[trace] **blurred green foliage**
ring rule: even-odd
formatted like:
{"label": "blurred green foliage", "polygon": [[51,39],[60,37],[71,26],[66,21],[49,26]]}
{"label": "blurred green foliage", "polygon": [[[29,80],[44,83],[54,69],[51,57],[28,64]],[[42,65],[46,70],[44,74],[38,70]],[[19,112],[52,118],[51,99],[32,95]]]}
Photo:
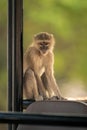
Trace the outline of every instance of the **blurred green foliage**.
{"label": "blurred green foliage", "polygon": [[87,63],[86,57],[87,53],[87,1],[85,0],[43,0],[45,1],[37,0],[28,0],[24,1],[24,52],[27,47],[30,42],[31,44],[32,39],[31,39],[35,33],[42,31],[46,31],[54,34],[56,40],[55,51],[54,49],[55,55],[55,67],[54,65],[55,70],[55,74],[60,83],[60,81],[68,81],[74,79],[78,80],[82,80],[86,85],[87,83],[87,67],[86,69]]}
{"label": "blurred green foliage", "polygon": [[[23,22],[24,38],[24,42],[23,47],[24,45],[24,52],[27,47],[32,41],[32,38],[34,34],[39,32],[46,31],[54,34],[56,41],[55,50],[54,48],[55,58],[55,67],[54,65],[56,78],[60,83],[62,80],[62,83],[71,81],[73,79],[82,81],[85,85],[86,87],[87,85],[87,62],[86,58],[87,54],[87,0],[24,0],[24,11],[23,16],[24,14]],[[3,0],[3,1],[0,0],[0,10],[1,8],[0,15],[0,108],[1,110],[6,108],[7,98],[7,47],[7,0]]]}
{"label": "blurred green foliage", "polygon": [[1,1],[0,2],[0,11],[1,9],[0,14],[0,110],[6,110],[7,100],[7,1],[5,0]]}
{"label": "blurred green foliage", "polygon": [[[8,109],[7,108],[7,0],[3,0],[3,1],[0,0],[0,111]],[[5,130],[7,129],[7,125],[0,124],[0,130]]]}

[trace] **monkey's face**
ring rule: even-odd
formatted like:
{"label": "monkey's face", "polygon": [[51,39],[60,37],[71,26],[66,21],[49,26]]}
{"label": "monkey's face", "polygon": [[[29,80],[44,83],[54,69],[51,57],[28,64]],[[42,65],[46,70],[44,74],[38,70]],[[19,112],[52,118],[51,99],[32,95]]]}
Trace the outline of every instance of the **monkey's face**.
{"label": "monkey's face", "polygon": [[43,55],[47,54],[47,53],[50,49],[50,43],[51,42],[42,40],[38,42],[38,46],[41,53],[41,54],[45,54]]}
{"label": "monkey's face", "polygon": [[45,55],[50,51],[53,49],[54,43],[54,39],[52,34],[49,34],[45,32],[44,32],[37,34],[34,39],[35,41],[35,45],[37,48],[38,50],[39,48],[40,53],[44,55]]}

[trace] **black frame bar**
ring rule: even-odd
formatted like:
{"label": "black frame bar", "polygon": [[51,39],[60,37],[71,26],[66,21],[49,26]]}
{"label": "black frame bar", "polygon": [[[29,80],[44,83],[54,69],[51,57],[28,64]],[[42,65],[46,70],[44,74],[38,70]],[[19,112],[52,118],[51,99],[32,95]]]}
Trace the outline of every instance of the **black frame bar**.
{"label": "black frame bar", "polygon": [[[8,51],[7,49],[8,55],[7,53],[8,57],[7,56],[8,60],[7,58],[8,65],[8,70],[7,68],[8,72],[8,111],[12,111],[12,0],[8,0]],[[8,130],[12,130],[12,125],[8,125]]]}
{"label": "black frame bar", "polygon": [[22,86],[22,80],[23,82],[22,76],[23,76],[22,72],[23,68],[22,70],[23,66],[22,68],[23,62],[22,64],[23,60],[23,48],[22,44],[23,40],[22,37],[23,39],[23,27],[22,23],[23,20],[22,16],[23,18],[23,7],[22,0],[13,0],[13,44],[12,48],[13,46],[12,50],[13,48],[12,55],[13,53],[12,57],[13,55],[12,62],[12,68],[13,66],[12,71],[13,77],[12,81],[14,82],[12,82],[13,90],[12,95],[13,93],[13,102],[12,107],[14,108],[11,108],[15,111],[22,111],[22,89],[23,91]]}
{"label": "black frame bar", "polygon": [[17,124],[15,123],[23,124],[34,125],[38,125],[53,126],[66,126],[70,127],[68,126],[75,127],[87,127],[87,114],[74,114],[76,115],[72,114],[52,114],[54,115],[48,114],[32,114],[20,112],[11,112],[5,113],[7,112],[3,113],[4,112],[0,113],[0,123],[12,123]]}
{"label": "black frame bar", "polygon": [[12,111],[12,0],[8,0],[8,50],[7,48],[8,55],[7,53],[8,57],[7,56],[8,60],[7,58],[8,65],[8,110],[11,111]]}

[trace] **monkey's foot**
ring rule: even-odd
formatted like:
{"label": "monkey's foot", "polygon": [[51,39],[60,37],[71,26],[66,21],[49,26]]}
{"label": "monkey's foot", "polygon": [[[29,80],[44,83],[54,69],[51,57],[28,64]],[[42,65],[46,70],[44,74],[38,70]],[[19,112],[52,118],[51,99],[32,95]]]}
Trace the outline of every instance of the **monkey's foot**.
{"label": "monkey's foot", "polygon": [[67,100],[65,98],[56,96],[54,96],[48,99],[49,100],[55,101],[60,100]]}
{"label": "monkey's foot", "polygon": [[56,96],[54,96],[48,99],[54,101],[59,100],[60,99]]}
{"label": "monkey's foot", "polygon": [[35,101],[42,101],[43,99],[43,97],[39,95],[40,96],[35,97]]}
{"label": "monkey's foot", "polygon": [[67,99],[63,97],[59,97],[58,101],[59,100],[63,100],[64,101],[65,100],[66,102]]}

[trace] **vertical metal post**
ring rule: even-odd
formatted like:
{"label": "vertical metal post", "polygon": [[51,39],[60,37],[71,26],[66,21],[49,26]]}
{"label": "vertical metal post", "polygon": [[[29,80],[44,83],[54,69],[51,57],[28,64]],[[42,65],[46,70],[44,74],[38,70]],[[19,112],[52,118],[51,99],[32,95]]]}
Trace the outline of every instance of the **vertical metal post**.
{"label": "vertical metal post", "polygon": [[[23,74],[22,75],[23,55],[23,48],[22,44],[23,40],[22,37],[23,39],[23,0],[8,0],[8,110],[11,111],[22,111],[22,90],[23,92],[22,85],[22,80],[23,82],[22,78]],[[9,130],[16,130],[16,126],[13,126],[13,129],[11,124],[10,126],[9,124]]]}
{"label": "vertical metal post", "polygon": [[8,110],[11,111],[12,109],[12,2],[13,1],[9,0],[8,9],[8,61],[7,59],[8,63]]}
{"label": "vertical metal post", "polygon": [[[8,49],[7,47],[8,51],[7,49],[8,55],[8,60],[7,58],[8,64],[8,70],[7,68],[8,72],[8,111],[12,111],[12,0],[8,0]],[[12,130],[12,126],[10,123],[8,126],[8,130]]]}
{"label": "vertical metal post", "polygon": [[23,54],[22,39],[23,35],[22,37],[23,33],[22,16],[23,12],[22,14],[23,11],[22,6],[22,0],[13,0],[13,34],[12,45],[13,43],[12,48],[12,57],[13,55],[12,62],[12,73],[13,71],[12,75],[13,73],[12,83],[13,87],[12,85],[13,89],[12,88],[13,92],[12,90],[13,99],[12,110],[17,111],[22,111],[22,75],[23,77],[22,72],[22,68],[23,62],[22,64]]}

